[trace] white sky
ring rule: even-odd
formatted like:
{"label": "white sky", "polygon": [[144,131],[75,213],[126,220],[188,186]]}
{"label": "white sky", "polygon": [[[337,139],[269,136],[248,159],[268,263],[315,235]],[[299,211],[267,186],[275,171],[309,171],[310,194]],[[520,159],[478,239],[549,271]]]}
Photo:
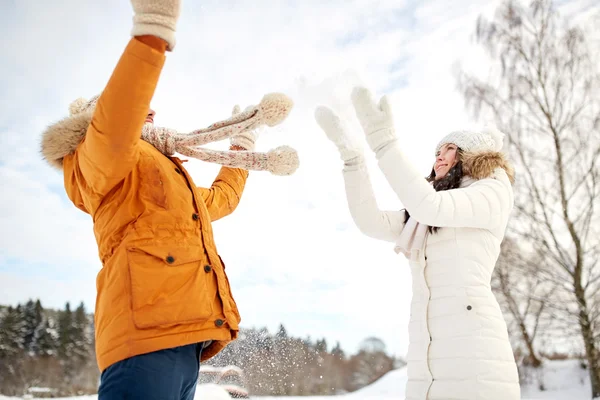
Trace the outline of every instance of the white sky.
{"label": "white sky", "polygon": [[[268,92],[286,92],[296,103],[291,115],[283,124],[262,134],[256,148],[262,152],[286,143],[298,150],[302,166],[292,177],[278,177],[265,173],[251,173],[242,201],[234,214],[214,224],[215,236],[246,328],[267,326],[272,332],[282,322],[293,336],[326,337],[330,346],[338,339],[346,350],[353,353],[362,339],[374,335],[384,340],[390,351],[403,356],[407,348],[407,327],[411,289],[409,269],[404,259],[393,252],[393,245],[362,236],[352,222],[346,205],[339,154],[313,120],[316,105],[330,105],[349,121],[354,133],[364,143],[348,97],[354,85],[360,84],[392,97],[398,135],[411,158],[426,176],[429,171],[434,146],[442,135],[474,123],[465,112],[461,96],[456,92],[452,69],[458,62],[468,69],[485,75],[490,64],[473,42],[475,19],[481,14],[492,15],[499,1],[396,0],[186,1],[179,24],[175,51],[169,54],[153,103],[157,125],[189,131],[228,117],[233,106],[255,104]],[[0,304],[12,304],[39,297],[45,307],[63,307],[65,302],[84,303],[92,311],[95,303],[95,277],[100,267],[90,217],[74,208],[64,193],[61,174],[45,165],[39,154],[40,135],[46,125],[65,116],[70,102],[78,97],[89,97],[101,91],[130,36],[131,4],[121,0],[63,0],[59,3],[23,0],[3,2],[0,14],[0,110],[0,187]],[[403,208],[376,168],[373,155],[367,152],[372,178],[382,209]],[[564,15],[575,15],[579,24],[600,9],[595,0],[560,1]],[[198,185],[209,186],[219,167],[193,160],[186,164]]]}

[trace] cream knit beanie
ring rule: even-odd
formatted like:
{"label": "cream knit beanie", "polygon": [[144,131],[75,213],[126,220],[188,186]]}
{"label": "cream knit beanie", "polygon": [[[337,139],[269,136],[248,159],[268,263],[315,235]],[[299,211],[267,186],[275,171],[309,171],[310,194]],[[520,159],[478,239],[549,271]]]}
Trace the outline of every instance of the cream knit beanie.
{"label": "cream knit beanie", "polygon": [[441,148],[443,146],[450,143],[454,144],[464,151],[469,152],[485,152],[487,151],[498,152],[502,149],[503,145],[504,134],[493,125],[486,125],[480,130],[475,131],[465,130],[454,131],[445,136],[438,144],[435,150],[436,155]]}

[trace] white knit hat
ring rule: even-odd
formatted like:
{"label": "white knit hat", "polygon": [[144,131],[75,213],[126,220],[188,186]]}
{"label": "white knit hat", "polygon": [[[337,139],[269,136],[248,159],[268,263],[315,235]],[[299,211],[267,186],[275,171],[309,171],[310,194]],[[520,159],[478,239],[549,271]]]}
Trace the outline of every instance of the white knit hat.
{"label": "white knit hat", "polygon": [[489,151],[498,152],[502,149],[503,145],[504,134],[493,125],[486,125],[480,130],[474,131],[466,130],[454,131],[445,136],[438,144],[435,151],[436,154],[443,146],[450,143],[454,144],[464,151],[469,152],[482,152]]}

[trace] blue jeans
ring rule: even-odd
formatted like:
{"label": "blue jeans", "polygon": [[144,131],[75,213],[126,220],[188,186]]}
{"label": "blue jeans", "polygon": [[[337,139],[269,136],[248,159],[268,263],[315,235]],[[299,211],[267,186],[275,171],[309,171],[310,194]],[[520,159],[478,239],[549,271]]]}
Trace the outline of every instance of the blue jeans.
{"label": "blue jeans", "polygon": [[135,356],[118,362],[110,366],[102,372],[98,396],[98,400],[193,400],[195,393],[198,378],[201,352],[207,342],[198,343]]}

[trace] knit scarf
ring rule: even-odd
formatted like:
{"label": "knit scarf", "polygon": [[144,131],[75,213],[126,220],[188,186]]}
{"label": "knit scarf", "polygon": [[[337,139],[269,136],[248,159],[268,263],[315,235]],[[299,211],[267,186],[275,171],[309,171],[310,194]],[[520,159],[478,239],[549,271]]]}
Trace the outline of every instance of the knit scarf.
{"label": "knit scarf", "polygon": [[409,218],[401,232],[394,249],[396,253],[402,253],[408,259],[412,261],[418,261],[420,256],[424,250],[426,240],[428,232],[428,226],[417,222],[415,218]]}
{"label": "knit scarf", "polygon": [[[145,124],[142,130],[141,138],[152,145],[166,156],[171,156],[177,153],[204,161],[234,168],[258,171],[268,171],[275,175],[292,175],[299,166],[297,151],[288,146],[280,146],[265,153],[250,151],[220,151],[199,147],[206,144],[230,138],[233,142],[236,137],[251,135],[253,131],[264,126],[272,127],[282,122],[287,117],[294,103],[286,95],[278,93],[271,93],[264,96],[258,105],[248,107],[240,113],[238,107],[230,118],[214,123],[207,127],[188,133],[179,133],[173,129],[157,127],[152,124]],[[89,100],[79,99],[70,104],[70,117],[60,122],[62,126],[77,130],[74,122],[77,117],[86,128],[81,130],[82,141],[93,114],[99,95]],[[49,158],[62,160],[65,155],[60,152]],[[51,141],[52,135],[44,135],[43,140]]]}

